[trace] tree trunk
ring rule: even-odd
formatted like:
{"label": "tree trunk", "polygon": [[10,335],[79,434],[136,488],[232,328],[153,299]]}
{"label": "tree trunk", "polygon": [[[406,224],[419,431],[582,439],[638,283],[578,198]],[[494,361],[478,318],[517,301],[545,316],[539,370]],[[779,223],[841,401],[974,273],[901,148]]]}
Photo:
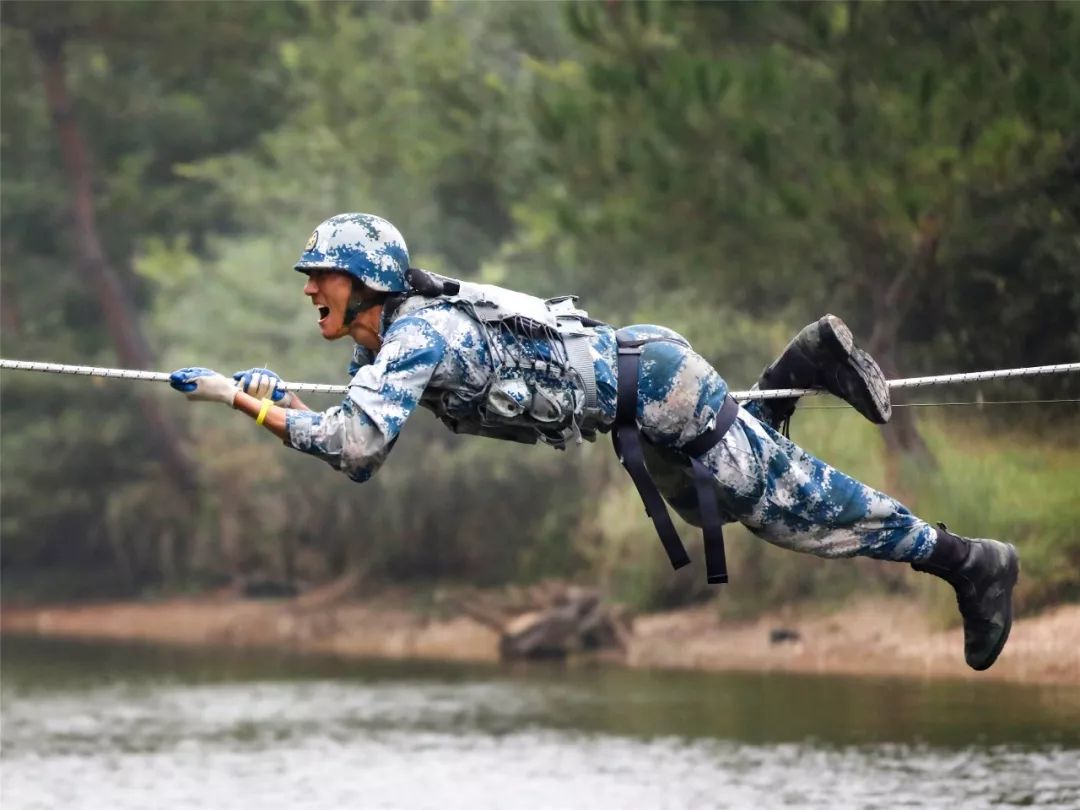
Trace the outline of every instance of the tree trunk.
{"label": "tree trunk", "polygon": [[[874,301],[875,325],[868,343],[869,350],[881,367],[887,378],[894,379],[901,376],[897,360],[898,335],[905,314],[890,306],[885,295]],[[921,462],[934,465],[933,456],[918,430],[914,412],[908,408],[895,408],[889,423],[883,426],[882,430],[887,450],[892,454],[913,456]]]}
{"label": "tree trunk", "polygon": [[[152,368],[154,359],[148,343],[139,326],[137,313],[130,297],[116,272],[106,258],[95,220],[92,172],[86,144],[75,117],[68,89],[64,56],[65,34],[61,31],[44,31],[33,34],[34,47],[41,64],[45,94],[71,193],[72,215],[78,264],[87,282],[95,294],[118,358],[126,366],[137,368]],[[135,394],[147,431],[177,492],[186,500],[193,501],[196,494],[196,475],[183,449],[183,435],[175,423],[167,417],[155,396]],[[178,556],[183,560],[185,549],[177,548]]]}
{"label": "tree trunk", "polygon": [[[886,450],[885,468],[888,486],[894,495],[903,499],[906,488],[901,470],[905,462],[914,462],[921,470],[932,470],[937,468],[936,460],[919,431],[914,409],[899,407],[894,409],[889,422],[881,428]],[[897,362],[897,338],[902,316],[894,314],[884,318],[879,313],[869,344],[869,350],[889,380],[901,377]]]}
{"label": "tree trunk", "polygon": [[[874,328],[867,345],[888,379],[899,376],[897,357],[899,332],[908,312],[917,284],[934,266],[939,236],[938,221],[928,217],[922,226],[916,257],[905,267],[895,267],[888,259],[887,245],[875,224],[874,202],[869,194],[864,201],[834,214],[846,241],[846,247],[853,264],[865,274],[874,316]],[[839,98],[837,113],[842,139],[842,149],[858,183],[864,184],[857,126],[859,113],[856,103],[856,52],[861,33],[860,27],[862,3],[851,0],[847,3],[847,25],[838,72]],[[905,459],[913,459],[923,468],[936,466],[931,452],[917,429],[915,414],[910,408],[894,409],[889,423],[882,428],[887,451],[886,466],[889,487],[895,491],[902,490],[901,465]]]}
{"label": "tree trunk", "polygon": [[[909,312],[914,294],[919,282],[934,271],[940,235],[940,224],[932,217],[927,217],[920,225],[919,239],[915,254],[907,266],[896,271],[885,284],[885,276],[878,275],[879,283],[874,287],[873,304],[875,323],[868,345],[869,350],[881,367],[887,378],[893,379],[901,376],[897,360],[900,329]],[[913,408],[895,408],[889,423],[881,428],[887,451],[886,466],[890,487],[903,491],[903,485],[900,465],[907,461],[916,463],[921,471],[937,469],[936,460],[919,432]]]}

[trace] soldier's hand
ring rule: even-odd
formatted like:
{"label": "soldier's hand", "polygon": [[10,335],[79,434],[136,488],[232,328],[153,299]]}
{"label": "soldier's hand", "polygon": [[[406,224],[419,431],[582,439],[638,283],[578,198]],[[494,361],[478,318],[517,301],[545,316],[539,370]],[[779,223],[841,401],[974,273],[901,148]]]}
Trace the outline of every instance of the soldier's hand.
{"label": "soldier's hand", "polygon": [[210,369],[202,367],[190,367],[177,370],[170,375],[169,382],[171,387],[185,394],[188,399],[195,401],[213,401],[222,402],[231,406],[235,397],[239,390],[233,381]]}
{"label": "soldier's hand", "polygon": [[276,405],[287,408],[291,407],[295,396],[285,388],[279,376],[271,370],[257,367],[243,371],[238,371],[233,374],[233,378],[241,391],[259,399],[268,398]]}

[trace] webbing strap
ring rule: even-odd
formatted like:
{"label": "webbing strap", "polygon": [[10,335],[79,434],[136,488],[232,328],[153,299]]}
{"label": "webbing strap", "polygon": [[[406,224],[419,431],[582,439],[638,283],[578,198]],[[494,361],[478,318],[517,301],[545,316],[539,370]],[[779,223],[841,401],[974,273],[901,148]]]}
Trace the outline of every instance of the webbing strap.
{"label": "webbing strap", "polygon": [[737,418],[739,403],[728,394],[713,421],[713,427],[694,439],[684,444],[681,449],[688,455],[694,458],[701,458],[720,441]]}
{"label": "webbing strap", "polygon": [[[637,422],[637,406],[641,348],[646,341],[620,341],[618,348],[618,391],[613,441],[618,458],[630,475],[653,523],[673,568],[677,569],[689,563],[690,559],[672,522],[662,497],[645,466],[641,434]],[[714,420],[713,427],[680,448],[689,456],[703,533],[707,581],[711,584],[727,583],[728,579],[722,529],[723,523],[713,485],[712,475],[699,458],[719,442],[735,420],[738,412],[738,403],[728,395]]]}
{"label": "webbing strap", "polygon": [[586,335],[564,335],[563,340],[569,362],[572,367],[579,376],[584,390],[585,400],[585,409],[590,412],[597,410],[598,402],[594,363],[590,350],[590,338]]}
{"label": "webbing strap", "polygon": [[618,389],[615,426],[613,442],[620,461],[630,475],[644,504],[647,515],[651,518],[673,568],[678,569],[690,563],[690,559],[672,522],[662,498],[645,465],[640,433],[636,422],[637,393],[641,348],[620,346],[618,350]]}
{"label": "webbing strap", "polygon": [[722,528],[723,524],[715,494],[712,489],[712,475],[697,457],[690,457],[702,526],[707,580],[708,584],[720,584],[728,582],[728,578]]}

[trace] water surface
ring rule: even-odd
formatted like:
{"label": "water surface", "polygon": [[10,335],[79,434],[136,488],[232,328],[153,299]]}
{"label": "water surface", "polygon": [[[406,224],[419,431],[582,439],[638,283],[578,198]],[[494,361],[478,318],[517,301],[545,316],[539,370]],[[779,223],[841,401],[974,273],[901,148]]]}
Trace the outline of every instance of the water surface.
{"label": "water surface", "polygon": [[744,674],[655,673],[598,667],[495,667],[348,661],[4,638],[2,653],[2,805],[5,810],[29,808],[469,808],[648,808],[891,808],[1080,807],[1080,689],[983,683]]}

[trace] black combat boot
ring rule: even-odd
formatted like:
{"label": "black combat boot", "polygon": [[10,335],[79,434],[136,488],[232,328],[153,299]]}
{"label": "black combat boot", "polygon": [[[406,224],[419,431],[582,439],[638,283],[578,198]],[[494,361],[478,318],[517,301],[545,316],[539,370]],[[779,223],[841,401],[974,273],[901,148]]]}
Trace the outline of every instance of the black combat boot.
{"label": "black combat boot", "polygon": [[[847,402],[869,420],[878,424],[885,424],[891,416],[891,403],[888,385],[882,370],[869,354],[855,345],[851,331],[839,317],[829,314],[802,329],[781,354],[762,374],[756,386],[760,391],[787,388],[815,388],[824,389]],[[796,398],[762,400],[762,410],[766,421],[778,431],[787,423],[795,409]]]}
{"label": "black combat boot", "polygon": [[1019,576],[1019,559],[1014,545],[989,539],[968,539],[949,532],[944,524],[939,524],[935,546],[928,559],[911,565],[915,570],[933,574],[949,582],[955,590],[964,628],[965,658],[968,665],[975,670],[985,670],[995,662],[1008,638],[1012,621],[1012,591]]}

